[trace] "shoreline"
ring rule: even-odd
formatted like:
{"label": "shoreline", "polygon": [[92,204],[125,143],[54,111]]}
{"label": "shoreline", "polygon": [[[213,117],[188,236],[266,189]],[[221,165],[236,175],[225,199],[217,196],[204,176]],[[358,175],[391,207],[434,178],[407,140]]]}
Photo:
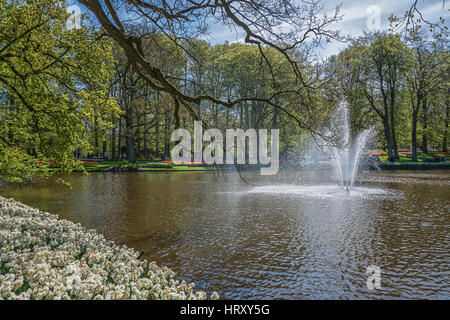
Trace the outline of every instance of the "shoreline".
{"label": "shoreline", "polygon": [[448,162],[444,163],[436,162],[437,163],[429,162],[383,162],[377,165],[381,166],[381,170],[441,170],[450,169],[450,163]]}
{"label": "shoreline", "polygon": [[[194,284],[176,280],[174,272],[170,268],[157,266],[155,262],[139,261],[139,252],[125,246],[116,245],[113,241],[107,241],[104,236],[91,229],[87,229],[68,220],[60,219],[56,215],[41,211],[17,201],[0,196],[0,300],[21,299],[79,299],[83,300],[98,299],[165,300],[203,300],[208,298],[204,291],[193,291]],[[218,299],[217,293],[213,292],[210,299]]]}
{"label": "shoreline", "polygon": [[[403,162],[383,162],[377,164],[378,168],[374,166],[362,169],[362,171],[382,171],[405,170],[443,170],[450,169],[450,163]],[[183,170],[171,169],[139,168],[136,170],[129,170],[119,171],[101,170],[89,171],[89,173],[109,173],[107,172],[116,173],[139,172],[234,172],[238,170],[231,168],[218,168],[202,167],[205,169],[181,169]],[[298,171],[315,169],[318,170],[330,169],[328,165],[316,165],[318,166],[304,167],[299,167],[279,168],[279,171]],[[261,170],[258,168],[244,168],[240,168],[241,172]]]}

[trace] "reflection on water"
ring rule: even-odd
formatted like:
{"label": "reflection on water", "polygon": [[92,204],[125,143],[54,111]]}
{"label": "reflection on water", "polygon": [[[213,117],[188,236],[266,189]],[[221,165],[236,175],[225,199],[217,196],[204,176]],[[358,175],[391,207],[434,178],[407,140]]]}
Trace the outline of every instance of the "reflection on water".
{"label": "reflection on water", "polygon": [[[218,291],[222,297],[247,299],[260,298],[304,299],[403,298],[450,298],[449,246],[450,172],[376,172],[364,173],[356,184],[357,188],[348,193],[326,182],[326,172],[281,172],[277,177],[260,177],[257,172],[245,173],[252,185],[244,185],[231,173],[224,173],[218,181],[216,174],[207,172],[149,173],[102,173],[85,176],[78,175],[68,178],[74,189],[63,188],[50,180],[22,189],[8,187],[0,191],[1,196],[12,197],[29,205],[57,214],[62,218],[81,223],[88,228],[95,228],[109,239],[145,252],[143,257],[173,268],[181,278],[195,282],[198,288]],[[366,267],[373,264],[381,267],[381,290],[369,290],[366,286]]]}
{"label": "reflection on water", "polygon": [[344,198],[349,200],[353,198],[368,198],[373,199],[377,196],[381,196],[384,198],[388,196],[400,196],[401,192],[393,192],[385,189],[377,188],[355,187],[347,189],[339,185],[315,185],[311,186],[295,185],[266,185],[264,186],[258,186],[250,189],[244,192],[250,193],[274,195],[272,194],[290,194],[302,197],[314,197],[331,198],[335,199],[340,198]]}

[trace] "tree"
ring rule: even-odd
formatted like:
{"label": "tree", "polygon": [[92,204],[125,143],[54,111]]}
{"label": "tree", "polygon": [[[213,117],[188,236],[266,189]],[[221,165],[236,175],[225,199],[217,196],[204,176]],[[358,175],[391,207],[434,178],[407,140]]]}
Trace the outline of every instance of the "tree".
{"label": "tree", "polygon": [[353,51],[349,50],[344,50],[337,56],[330,57],[326,76],[335,80],[329,87],[329,95],[335,97],[334,104],[338,104],[338,101],[347,100],[350,112],[350,131],[352,141],[360,132],[377,123],[377,115],[368,102],[364,93],[365,88],[365,84],[360,81],[363,77],[364,66],[356,61],[360,58],[355,55]]}
{"label": "tree", "polygon": [[341,54],[342,59],[349,69],[360,70],[358,80],[362,88],[363,93],[373,111],[378,115],[381,120],[386,141],[389,159],[393,160],[398,158],[398,150],[396,132],[396,121],[395,117],[399,101],[399,95],[406,68],[406,60],[409,50],[405,44],[396,35],[380,33],[376,33],[367,35],[356,40],[352,43],[351,47]]}
{"label": "tree", "polygon": [[[428,27],[431,33],[448,33],[448,26],[445,25],[445,21],[443,17],[439,17],[439,22],[430,21],[424,16],[422,10],[418,6],[420,0],[414,0],[406,11],[404,15],[398,16],[391,13],[388,19],[390,22],[390,32],[403,33],[406,38],[413,36],[422,26]],[[445,8],[445,4],[446,0],[442,0],[442,10],[446,9]]]}
{"label": "tree", "polygon": [[[66,27],[69,16],[64,1],[38,0],[32,1],[0,0],[0,143],[0,173],[5,180],[20,182],[25,178],[37,173],[43,174],[43,166],[38,166],[37,161],[61,163],[63,170],[73,168],[73,151],[77,148],[89,148],[86,138],[86,133],[96,120],[98,125],[106,127],[117,112],[114,99],[109,98],[107,90],[112,72],[111,42],[104,38],[99,38],[99,34],[92,28],[82,27],[78,29],[70,30]],[[21,168],[14,171],[10,168]]]}
{"label": "tree", "polygon": [[448,151],[448,149],[447,138],[449,134],[449,129],[448,131],[449,126],[450,110],[450,104],[449,93],[447,89],[446,99],[445,114],[445,120],[444,128],[442,136],[442,151],[447,153]]}
{"label": "tree", "polygon": [[417,32],[410,40],[413,50],[412,59],[412,64],[408,71],[408,89],[411,101],[412,109],[412,130],[411,134],[412,152],[412,160],[417,162],[417,125],[419,112],[422,111],[423,125],[423,133],[422,150],[427,153],[427,132],[426,134],[429,104],[431,100],[430,95],[438,90],[444,74],[447,70],[448,62],[448,54],[442,50],[445,42],[439,35],[433,42],[428,39],[424,35]]}
{"label": "tree", "polygon": [[[174,108],[184,107],[190,112],[197,109],[190,104],[199,106],[203,101],[229,108],[250,101],[265,103],[287,114],[303,127],[313,130],[313,126],[296,113],[286,109],[287,105],[277,104],[281,96],[286,96],[291,101],[296,98],[295,104],[303,116],[312,115],[315,104],[310,93],[320,88],[321,79],[316,77],[309,78],[309,73],[305,71],[305,60],[297,59],[299,49],[317,45],[323,40],[340,39],[339,33],[329,28],[332,23],[340,18],[339,8],[330,16],[320,14],[322,8],[320,0],[305,1],[300,3],[293,1],[272,1],[268,0],[246,1],[209,0],[205,1],[180,0],[170,1],[108,1],[88,1],[80,0],[97,19],[106,32],[122,47],[130,65],[134,70],[153,90],[169,94],[174,99]],[[206,34],[211,23],[219,23],[234,28],[239,28],[244,34],[244,41],[258,49],[261,65],[272,71],[272,66],[265,52],[265,48],[271,48],[279,52],[290,65],[290,70],[295,79],[288,88],[282,79],[272,78],[270,94],[257,97],[253,95],[245,97],[235,98],[228,95],[216,95],[211,87],[197,87],[200,91],[183,90],[183,83],[167,74],[159,62],[148,55],[144,48],[145,40],[157,33],[163,34],[170,39],[177,48],[188,56],[195,60],[194,52],[191,45],[191,40]]]}
{"label": "tree", "polygon": [[[123,130],[125,141],[125,148],[128,162],[136,162],[137,158],[148,153],[147,136],[152,127],[156,127],[155,135],[159,136],[160,120],[159,116],[166,107],[167,104],[173,107],[175,101],[169,96],[163,92],[159,93],[153,89],[140,77],[129,63],[121,48],[118,48],[114,53],[116,64],[116,73],[113,81],[114,85],[112,86],[116,97],[123,112],[121,116],[121,125],[123,120]],[[186,58],[181,52],[180,53],[167,36],[156,34],[144,40],[143,48],[148,55],[155,61],[168,77],[182,81],[186,74],[185,70],[186,66]],[[175,125],[180,127],[180,113],[179,109],[174,109],[172,115],[175,119]],[[159,149],[159,141],[155,141],[156,149]],[[165,121],[164,127],[168,127],[167,121]],[[144,145],[144,150],[142,150],[142,141]]]}

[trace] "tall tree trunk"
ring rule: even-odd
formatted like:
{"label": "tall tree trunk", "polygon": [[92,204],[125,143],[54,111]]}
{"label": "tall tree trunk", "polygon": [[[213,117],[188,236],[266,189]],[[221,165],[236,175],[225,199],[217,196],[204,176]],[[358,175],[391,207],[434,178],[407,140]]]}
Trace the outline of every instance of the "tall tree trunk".
{"label": "tall tree trunk", "polygon": [[174,97],[174,111],[175,125],[175,129],[176,129],[180,128],[180,124],[179,109],[179,102],[178,98]]}
{"label": "tall tree trunk", "polygon": [[392,66],[389,66],[389,81],[388,81],[390,101],[390,114],[391,128],[391,132],[393,147],[394,157],[397,161],[399,159],[397,139],[396,138],[396,133],[395,110],[396,89],[397,68],[397,64],[395,61]]}
{"label": "tall tree trunk", "polygon": [[112,129],[111,136],[111,159],[116,159],[116,151],[115,147],[116,143],[116,126],[117,124],[115,120],[113,124],[114,125]]}
{"label": "tall tree trunk", "polygon": [[256,129],[257,110],[257,106],[256,101],[252,101],[251,104],[251,110],[250,114],[251,116],[251,120],[250,127]]}
{"label": "tall tree trunk", "polygon": [[418,109],[416,109],[413,105],[412,122],[412,160],[413,162],[417,162],[417,121]]}
{"label": "tall tree trunk", "polygon": [[143,133],[143,155],[145,159],[148,159],[148,153],[147,138],[148,130],[146,125],[145,125],[147,121],[147,115],[144,115],[144,120]]}
{"label": "tall tree trunk", "polygon": [[[448,132],[449,123],[450,105],[447,103],[446,108],[446,113],[444,129],[442,143],[442,151],[444,152],[448,152],[447,141],[447,139],[449,131]],[[448,99],[449,100],[447,96],[447,101],[448,103]]]}
{"label": "tall tree trunk", "polygon": [[99,142],[98,127],[97,118],[95,115],[94,122],[94,139],[95,155],[98,156],[99,146]]}
{"label": "tall tree trunk", "polygon": [[245,114],[245,129],[251,128],[250,127],[249,110],[249,106],[248,103],[245,103],[245,110],[244,108]]}
{"label": "tall tree trunk", "polygon": [[[393,150],[394,146],[392,136],[392,132],[396,132],[391,129],[389,121],[389,113],[390,113],[389,109],[388,96],[385,89],[384,84],[384,77],[381,65],[378,65],[377,68],[379,79],[378,79],[380,86],[380,90],[382,95],[384,111],[384,115],[382,116],[383,126],[387,144],[388,152],[388,161],[395,161]],[[395,118],[391,114],[391,125],[393,125]],[[373,100],[372,103],[373,105]],[[392,107],[391,110],[392,112]]]}
{"label": "tall tree trunk", "polygon": [[423,130],[422,135],[422,144],[421,148],[424,153],[428,153],[428,149],[427,132],[427,123],[428,119],[427,108],[427,104],[426,100],[424,100],[422,105],[423,105],[422,111],[423,113],[423,122],[422,126]]}
{"label": "tall tree trunk", "polygon": [[277,129],[277,120],[278,112],[278,108],[275,108],[273,112],[272,125],[272,129]]}
{"label": "tall tree trunk", "polygon": [[103,138],[102,149],[102,157],[104,158],[105,153],[107,150],[107,144],[106,135],[104,139]]}
{"label": "tall tree trunk", "polygon": [[169,155],[170,157],[170,152],[169,131],[170,122],[169,121],[169,117],[168,113],[165,114],[164,133],[164,155],[168,157]]}
{"label": "tall tree trunk", "polygon": [[388,161],[392,161],[394,160],[393,145],[390,127],[389,124],[389,120],[387,115],[386,114],[383,118],[383,122],[384,132],[386,140],[388,153]]}
{"label": "tall tree trunk", "polygon": [[218,109],[219,109],[218,105],[214,105],[216,106],[213,106],[213,117],[214,127],[217,128],[218,126]]}
{"label": "tall tree trunk", "polygon": [[243,108],[241,103],[240,105],[240,128],[244,127],[243,126]]}
{"label": "tall tree trunk", "polygon": [[397,161],[399,159],[398,148],[396,137],[395,122],[395,111],[394,104],[391,100],[390,117],[391,124],[390,122],[391,131],[391,135],[393,152],[394,157]]}
{"label": "tall tree trunk", "polygon": [[155,106],[155,156],[157,156],[158,157],[160,153],[159,148],[159,142],[160,126],[159,107],[157,106]]}
{"label": "tall tree trunk", "polygon": [[135,138],[136,150],[136,155],[138,159],[141,155],[141,128],[140,124],[141,124],[140,118],[142,117],[138,116],[137,117],[136,122],[137,127],[136,128]]}
{"label": "tall tree trunk", "polygon": [[121,161],[122,157],[122,117],[120,117],[119,120],[118,140],[118,157]]}
{"label": "tall tree trunk", "polygon": [[136,162],[135,138],[135,137],[132,126],[133,126],[133,108],[129,105],[126,110],[126,115],[125,120],[126,118],[125,135],[126,139],[127,159],[128,161],[134,163]]}

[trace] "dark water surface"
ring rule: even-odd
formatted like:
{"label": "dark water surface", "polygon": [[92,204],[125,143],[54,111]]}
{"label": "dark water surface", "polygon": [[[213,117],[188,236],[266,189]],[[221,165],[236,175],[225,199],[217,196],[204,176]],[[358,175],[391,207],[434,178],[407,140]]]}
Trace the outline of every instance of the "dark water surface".
{"label": "dark water surface", "polygon": [[[450,298],[449,214],[450,210],[450,171],[429,171],[368,172],[360,175],[354,190],[347,192],[330,183],[327,172],[285,171],[274,177],[261,177],[257,171],[244,173],[250,186],[241,182],[235,173],[194,172],[100,173],[88,176],[74,175],[67,179],[74,186],[71,190],[57,184],[52,180],[44,180],[34,186],[20,189],[9,186],[0,190],[2,196],[9,197],[97,230],[107,238],[145,252],[144,258],[172,268],[180,278],[195,282],[197,290],[218,291],[223,298],[253,299],[257,298],[294,299],[416,298],[423,299]],[[368,265],[378,265],[381,269],[381,290],[369,290],[366,285]]]}

